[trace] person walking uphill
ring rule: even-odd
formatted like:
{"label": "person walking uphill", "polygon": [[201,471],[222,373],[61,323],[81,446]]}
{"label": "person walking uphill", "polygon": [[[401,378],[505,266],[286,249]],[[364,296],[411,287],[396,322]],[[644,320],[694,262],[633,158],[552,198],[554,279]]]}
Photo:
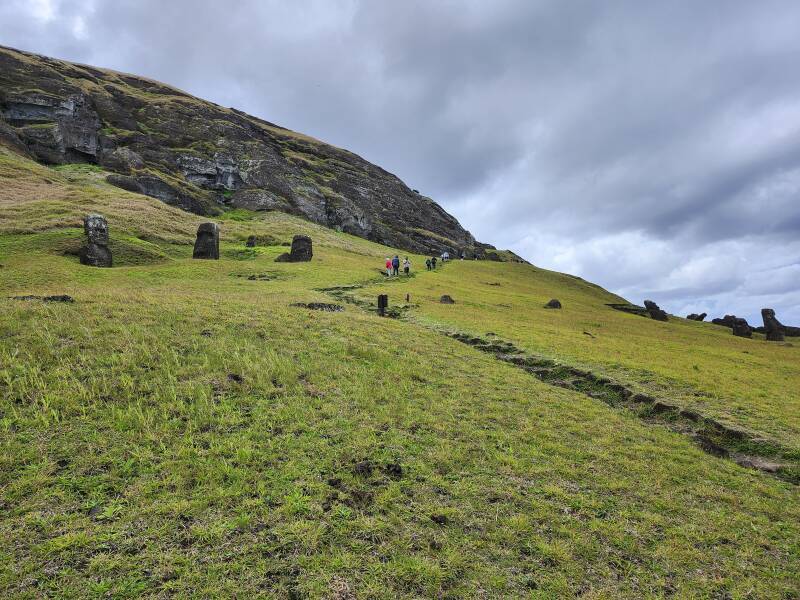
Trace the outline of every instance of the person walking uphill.
{"label": "person walking uphill", "polygon": [[395,255],[392,261],[393,274],[395,275],[399,275],[400,260],[398,255]]}
{"label": "person walking uphill", "polygon": [[426,266],[428,271],[430,271],[432,267],[431,266],[431,259],[429,258],[427,259],[426,260]]}
{"label": "person walking uphill", "polygon": [[436,269],[437,261],[437,257],[435,256],[434,255],[431,259],[432,268],[435,270]]}
{"label": "person walking uphill", "polygon": [[405,275],[408,276],[410,271],[411,263],[408,257],[405,257],[404,261],[403,262],[403,266]]}
{"label": "person walking uphill", "polygon": [[387,257],[386,258],[385,265],[387,276],[391,277],[392,273],[392,262],[391,258]]}

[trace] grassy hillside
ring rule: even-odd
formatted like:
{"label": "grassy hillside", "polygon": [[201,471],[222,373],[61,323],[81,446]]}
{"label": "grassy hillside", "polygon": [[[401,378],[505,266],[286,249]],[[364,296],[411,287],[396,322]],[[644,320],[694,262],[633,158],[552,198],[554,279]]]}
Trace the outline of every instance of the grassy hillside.
{"label": "grassy hillside", "polygon": [[[395,598],[399,597],[796,598],[800,568],[800,492],[790,481],[707,454],[680,431],[576,391],[555,387],[440,332],[494,333],[528,353],[588,369],[718,418],[781,447],[781,459],[790,462],[798,447],[798,347],[735,339],[723,329],[674,319],[663,325],[604,307],[618,298],[575,278],[510,263],[458,262],[390,284],[377,271],[390,249],[277,213],[228,212],[222,223],[221,261],[191,261],[193,234],[201,219],[145,197],[110,188],[92,167],[43,168],[0,149],[0,416],[0,596],[13,598],[138,596]],[[109,218],[116,268],[94,269],[77,263],[81,217],[94,210]],[[412,295],[401,319],[382,319],[349,302],[342,313],[326,313],[290,306],[296,302],[337,302],[321,288],[359,284],[345,293],[363,303],[386,291],[394,308]],[[297,232],[314,238],[314,261],[302,264],[274,263],[280,244],[246,250],[242,241],[252,233],[286,243]],[[73,295],[73,304],[12,300],[12,295]],[[547,312],[540,305],[555,296],[565,309]],[[455,306],[437,303],[444,292],[456,298]]]}

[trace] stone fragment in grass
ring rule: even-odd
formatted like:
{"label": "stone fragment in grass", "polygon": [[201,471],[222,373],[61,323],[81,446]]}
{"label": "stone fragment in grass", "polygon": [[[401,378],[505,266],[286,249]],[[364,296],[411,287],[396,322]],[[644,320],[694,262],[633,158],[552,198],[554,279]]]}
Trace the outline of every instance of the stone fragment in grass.
{"label": "stone fragment in grass", "polygon": [[768,308],[764,308],[761,311],[763,321],[766,334],[767,341],[775,341],[782,342],[785,338],[784,326],[777,320],[774,309]]}
{"label": "stone fragment in grass", "polygon": [[193,253],[193,259],[204,259],[219,260],[219,225],[212,222],[206,222],[199,225]]}
{"label": "stone fragment in grass", "polygon": [[560,309],[563,307],[558,299],[552,299],[544,305],[544,308],[549,309]]}
{"label": "stone fragment in grass", "polygon": [[80,250],[80,262],[85,265],[97,267],[112,267],[112,255],[108,245],[109,240],[108,225],[106,220],[102,215],[96,214],[90,214],[84,218],[84,228],[87,238],[87,244]]}
{"label": "stone fragment in grass", "polygon": [[309,236],[303,235],[294,235],[292,242],[290,252],[282,254],[276,258],[276,262],[307,262],[311,260],[313,255],[312,246],[312,240]]}
{"label": "stone fragment in grass", "polygon": [[449,295],[442,295],[440,298],[440,303],[445,304],[455,304],[455,302],[451,296]]}
{"label": "stone fragment in grass", "polygon": [[227,375],[227,379],[232,382],[240,384],[243,383],[243,377],[240,375],[234,373],[230,373]]}
{"label": "stone fragment in grass", "polygon": [[449,519],[446,515],[440,514],[434,514],[429,517],[433,522],[439,525],[446,525],[449,523]]}

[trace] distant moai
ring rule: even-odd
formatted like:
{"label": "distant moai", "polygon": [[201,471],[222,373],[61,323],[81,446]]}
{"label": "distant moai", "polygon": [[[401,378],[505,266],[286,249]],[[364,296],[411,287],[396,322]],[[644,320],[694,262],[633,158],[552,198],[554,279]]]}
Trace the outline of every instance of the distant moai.
{"label": "distant moai", "polygon": [[776,341],[780,342],[784,341],[784,326],[777,320],[774,309],[768,308],[764,308],[761,311],[763,321],[766,334],[767,341]]}
{"label": "distant moai", "polygon": [[200,223],[198,229],[193,254],[193,259],[208,259],[219,260],[219,225],[212,222]]}
{"label": "distant moai", "polygon": [[547,302],[544,306],[544,308],[553,309],[560,309],[563,307],[558,299],[551,299],[551,300]]}
{"label": "distant moai", "polygon": [[699,314],[693,313],[686,316],[687,320],[699,321],[704,321],[707,315],[707,313],[701,313]]}
{"label": "distant moai", "polygon": [[245,245],[247,246],[245,247],[251,248],[256,247],[257,243],[257,237],[254,235],[250,235],[247,240]]}
{"label": "distant moai", "polygon": [[378,312],[379,316],[383,317],[386,313],[386,309],[388,308],[388,295],[384,294],[378,296]]}
{"label": "distant moai", "polygon": [[645,300],[644,305],[651,318],[655,320],[663,321],[667,321],[668,317],[667,313],[663,310],[654,302],[650,300]]}
{"label": "distant moai", "polygon": [[80,261],[82,264],[96,267],[112,267],[112,254],[108,246],[109,240],[108,225],[106,219],[102,216],[98,214],[90,214],[84,218],[84,228],[87,238],[87,244],[81,249],[80,256]]}
{"label": "distant moai", "polygon": [[753,337],[752,336],[752,330],[750,326],[744,318],[735,318],[733,323],[732,332],[734,336],[749,338]]}
{"label": "distant moai", "polygon": [[290,252],[282,254],[276,258],[276,262],[306,262],[311,260],[313,255],[312,248],[312,240],[309,236],[303,235],[294,235],[292,242]]}

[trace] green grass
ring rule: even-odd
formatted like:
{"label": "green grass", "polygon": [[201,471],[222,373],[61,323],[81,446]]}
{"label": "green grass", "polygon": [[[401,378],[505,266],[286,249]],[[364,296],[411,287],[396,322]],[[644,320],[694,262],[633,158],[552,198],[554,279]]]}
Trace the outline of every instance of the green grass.
{"label": "green grass", "polygon": [[[734,339],[722,329],[675,320],[662,324],[606,309],[611,294],[573,278],[511,263],[455,262],[436,272],[386,284],[377,270],[394,250],[278,213],[244,214],[222,219],[221,261],[191,260],[197,217],[106,185],[98,173],[60,173],[0,152],[0,182],[10,193],[0,200],[0,540],[0,596],[12,598],[67,597],[396,597],[796,598],[800,568],[800,494],[794,485],[704,453],[685,437],[579,393],[546,385],[523,371],[434,331],[439,328],[498,334],[530,352],[602,371],[797,447],[797,347]],[[291,307],[292,302],[333,301],[319,288],[366,283],[353,292],[368,300],[385,290],[393,306],[411,293],[407,320],[381,319],[349,303],[340,314]],[[86,268],[64,250],[80,238],[80,217],[91,210],[108,216],[118,268]],[[248,234],[288,241],[299,232],[315,239],[311,263],[274,263],[281,246],[242,248]],[[70,293],[73,305],[16,301],[9,295]],[[551,296],[562,300],[562,312],[540,309]],[[452,307],[437,303],[444,292],[457,299]]]}

